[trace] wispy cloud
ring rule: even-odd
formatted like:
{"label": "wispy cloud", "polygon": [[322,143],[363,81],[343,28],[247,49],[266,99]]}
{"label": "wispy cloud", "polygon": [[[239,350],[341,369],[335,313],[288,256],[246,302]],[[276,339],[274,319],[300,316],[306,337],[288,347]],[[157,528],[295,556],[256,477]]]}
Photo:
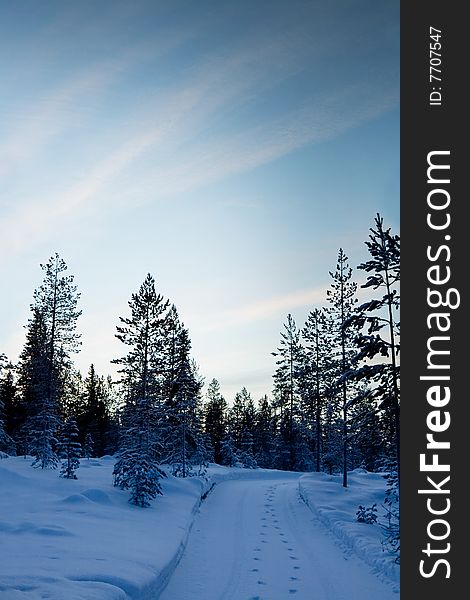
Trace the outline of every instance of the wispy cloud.
{"label": "wispy cloud", "polygon": [[[293,291],[285,294],[276,295],[234,308],[210,315],[210,318],[196,315],[189,315],[188,322],[190,329],[199,333],[227,330],[233,328],[271,319],[274,317],[278,318],[280,323],[285,319],[288,313],[294,313],[301,309],[306,309],[305,318],[309,311],[327,305],[326,292],[330,283],[321,286]],[[358,286],[356,297],[360,300],[369,297],[369,292]]]}
{"label": "wispy cloud", "polygon": [[152,172],[137,188],[139,197],[145,197],[149,190],[158,189],[161,196],[171,196],[195,189],[233,175],[245,172],[278,159],[298,149],[310,144],[317,144],[334,138],[377,117],[397,105],[398,95],[394,90],[386,89],[380,93],[369,86],[365,85],[336,90],[332,94],[313,97],[308,105],[292,110],[287,114],[266,119],[258,125],[236,133],[231,133],[208,142],[198,140],[186,149],[182,149],[172,162],[155,166]]}
{"label": "wispy cloud", "polygon": [[325,300],[325,288],[321,287],[294,291],[287,294],[279,295],[259,300],[253,303],[248,304],[214,314],[209,317],[189,316],[188,323],[196,324],[190,329],[202,332],[207,332],[224,330],[272,318],[278,316],[283,319],[287,313],[303,307],[315,307],[323,304]]}
{"label": "wispy cloud", "polygon": [[[397,94],[393,89],[363,82],[347,87],[336,87],[296,104],[292,99],[285,109],[258,116],[256,122],[213,130],[213,122],[225,114],[235,114],[248,102],[305,68],[305,63],[325,50],[312,44],[305,56],[306,39],[302,26],[288,31],[269,36],[269,32],[241,40],[215,55],[201,55],[165,88],[151,87],[144,99],[136,98],[129,104],[127,120],[116,124],[111,147],[101,141],[98,155],[92,166],[52,193],[48,190],[35,190],[34,197],[25,196],[3,220],[0,226],[0,253],[20,251],[49,236],[68,220],[79,218],[88,212],[104,210],[111,200],[108,191],[132,166],[140,171],[127,189],[119,189],[121,206],[127,202],[133,205],[176,196],[274,161],[302,147],[331,139],[379,115],[398,102]],[[178,39],[164,38],[157,43],[146,40],[134,46],[123,49],[117,58],[95,64],[42,94],[34,103],[18,109],[16,126],[0,145],[0,167],[5,175],[37,157],[49,143],[80,123],[87,122],[87,106],[140,63],[157,58],[192,35],[184,31]],[[88,145],[99,134],[88,130]],[[119,198],[113,197],[115,207]]]}

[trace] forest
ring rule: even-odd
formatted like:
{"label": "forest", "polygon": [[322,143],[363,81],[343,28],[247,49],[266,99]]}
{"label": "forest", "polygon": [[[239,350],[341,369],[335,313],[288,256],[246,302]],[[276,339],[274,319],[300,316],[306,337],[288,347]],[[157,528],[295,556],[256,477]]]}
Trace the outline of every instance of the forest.
{"label": "forest", "polygon": [[[280,332],[278,348],[272,350],[275,361],[272,392],[255,401],[244,386],[231,400],[223,397],[217,378],[206,383],[191,353],[190,332],[180,318],[176,306],[160,294],[154,277],[149,273],[138,290],[131,294],[126,315],[117,317],[116,336],[122,344],[122,356],[109,358],[119,368],[117,378],[97,373],[92,363],[84,375],[74,365],[73,356],[80,351],[80,293],[64,260],[56,253],[42,266],[43,282],[34,292],[23,348],[16,365],[0,352],[0,453],[31,457],[33,468],[58,470],[60,477],[77,478],[81,457],[116,455],[113,484],[130,492],[129,502],[144,508],[162,492],[160,481],[168,472],[177,476],[201,475],[210,462],[235,467],[342,473],[342,486],[348,487],[348,471],[358,467],[387,474],[388,488],[384,501],[389,510],[389,541],[393,550],[399,551],[399,407],[400,403],[399,326],[400,238],[384,225],[383,218],[377,214],[365,242],[370,259],[358,265],[371,298],[359,305],[352,267],[344,250],[340,247],[323,308],[313,308],[301,326],[288,314]],[[373,518],[374,507],[361,507],[364,520]]]}

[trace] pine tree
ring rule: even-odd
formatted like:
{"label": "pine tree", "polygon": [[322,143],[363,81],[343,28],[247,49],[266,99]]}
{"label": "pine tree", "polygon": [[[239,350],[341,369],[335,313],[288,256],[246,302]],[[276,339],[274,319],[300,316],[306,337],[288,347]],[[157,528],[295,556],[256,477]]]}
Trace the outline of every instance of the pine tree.
{"label": "pine tree", "polygon": [[45,264],[40,265],[44,272],[44,280],[40,287],[34,291],[34,308],[41,312],[46,332],[47,362],[46,393],[50,402],[60,402],[60,383],[65,377],[66,372],[70,367],[70,354],[78,352],[80,344],[80,336],[76,331],[77,321],[82,312],[76,309],[80,295],[77,291],[77,286],[73,284],[74,275],[65,275],[67,266],[65,262],[57,253]]}
{"label": "pine tree", "polygon": [[70,417],[64,424],[61,433],[58,448],[58,455],[63,460],[60,473],[60,477],[71,479],[77,479],[75,472],[80,466],[81,445],[78,440],[78,428],[74,418]]}
{"label": "pine tree", "polygon": [[168,304],[161,295],[156,295],[154,278],[149,273],[138,291],[132,295],[129,305],[131,312],[131,318],[120,318],[122,325],[117,327],[116,337],[128,347],[129,351],[124,357],[113,361],[121,366],[122,382],[125,392],[126,400],[122,415],[122,432],[119,456],[114,469],[114,485],[131,490],[130,502],[139,506],[147,506],[150,500],[162,493],[159,480],[164,474],[157,464],[161,446],[160,428],[161,424],[161,401],[164,373],[163,349],[165,320]]}
{"label": "pine tree", "polygon": [[25,410],[25,420],[22,430],[23,450],[35,455],[33,466],[48,468],[57,466],[56,445],[56,433],[60,425],[60,413],[65,407],[65,393],[71,368],[70,354],[78,351],[80,337],[76,330],[77,321],[81,313],[77,308],[79,295],[73,281],[74,277],[63,274],[67,269],[65,262],[56,253],[46,264],[41,266],[44,272],[43,282],[34,292],[34,301],[31,306],[32,316],[28,323],[26,344],[20,357],[19,372],[19,387],[22,395],[21,403]]}
{"label": "pine tree", "polygon": [[398,363],[399,347],[399,323],[397,317],[400,300],[399,292],[400,272],[400,236],[392,235],[390,228],[384,229],[383,218],[378,213],[375,218],[375,228],[370,229],[369,240],[365,242],[371,256],[370,260],[360,264],[358,268],[370,274],[362,287],[377,290],[382,290],[383,294],[380,298],[371,300],[361,305],[349,319],[348,325],[356,328],[358,332],[356,340],[359,350],[355,357],[356,367],[352,375],[357,379],[367,378],[375,382],[374,389],[374,396],[380,402],[379,406],[388,415],[394,455],[397,471],[397,479],[399,487],[400,445],[400,392],[399,381],[400,371]]}
{"label": "pine tree", "polygon": [[356,284],[351,282],[352,270],[348,264],[348,258],[340,247],[335,273],[329,272],[332,279],[331,289],[327,291],[327,299],[331,304],[330,313],[335,322],[340,354],[339,358],[338,385],[340,391],[342,403],[343,473],[343,487],[347,487],[348,457],[348,394],[346,377],[351,365],[351,348],[352,344],[351,335],[347,327],[348,319],[351,316],[355,302]]}

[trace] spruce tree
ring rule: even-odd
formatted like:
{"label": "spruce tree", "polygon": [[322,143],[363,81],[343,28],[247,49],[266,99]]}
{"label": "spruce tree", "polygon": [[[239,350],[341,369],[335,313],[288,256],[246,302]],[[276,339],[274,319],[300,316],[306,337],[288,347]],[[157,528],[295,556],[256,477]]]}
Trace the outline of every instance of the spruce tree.
{"label": "spruce tree", "polygon": [[[19,380],[18,380],[21,402],[26,417],[21,429],[21,445],[24,454],[30,454],[34,456],[33,466],[43,468],[56,468],[58,461],[56,453],[57,440],[56,435],[61,423],[58,404],[55,395],[51,395],[51,384],[49,356],[49,343],[46,323],[43,313],[39,308],[33,307],[33,315],[29,321],[27,328],[26,343],[20,356],[19,365]],[[57,371],[53,368],[52,373],[54,379],[57,375]]]}
{"label": "spruce tree", "polygon": [[60,473],[60,477],[71,479],[77,479],[75,472],[80,466],[81,445],[78,440],[79,431],[75,419],[71,416],[64,424],[61,431],[58,447],[58,455],[63,460]]}
{"label": "spruce tree", "polygon": [[239,456],[237,450],[235,446],[234,439],[229,431],[222,440],[221,443],[221,454],[222,464],[226,466],[233,467],[239,464]]}
{"label": "spruce tree", "polygon": [[172,465],[173,474],[185,477],[191,474],[196,463],[200,464],[201,459],[206,455],[202,446],[204,442],[199,412],[199,398],[202,382],[197,373],[197,368],[190,356],[191,343],[187,329],[182,326],[179,330],[176,342],[176,354],[174,368],[173,398],[167,404],[167,414],[169,426],[167,437],[165,441],[165,457],[164,462]]}
{"label": "spruce tree", "polygon": [[7,358],[4,354],[0,354],[0,454],[3,452],[9,455],[16,455],[16,444],[11,436],[13,425],[13,412],[15,407],[16,393],[16,388],[13,376],[13,365],[8,362]]}
{"label": "spruce tree", "polygon": [[83,456],[88,459],[94,456],[95,454],[93,438],[91,434],[92,433],[87,433],[85,437],[83,448]]}
{"label": "spruce tree", "polygon": [[99,376],[96,372],[93,364],[91,364],[86,378],[83,383],[83,389],[81,401],[81,409],[77,419],[83,444],[88,447],[93,448],[94,456],[102,456],[106,453],[108,440],[108,436],[111,426],[110,406],[111,402],[109,386],[104,378]]}
{"label": "spruce tree", "polygon": [[253,435],[248,428],[244,428],[242,432],[241,439],[239,454],[238,454],[240,462],[243,463],[244,468],[255,468],[258,466],[256,460],[254,456],[254,440]]}
{"label": "spruce tree", "polygon": [[112,361],[122,366],[120,370],[125,396],[125,404],[122,414],[122,431],[119,455],[113,473],[115,485],[131,491],[130,502],[139,506],[147,506],[150,500],[162,493],[159,479],[164,474],[157,464],[161,443],[161,419],[162,391],[164,376],[163,346],[164,340],[164,327],[168,304],[155,290],[155,281],[149,273],[138,291],[132,295],[129,306],[132,315],[128,318],[120,318],[121,324],[117,329],[116,337],[129,348],[126,356]]}
{"label": "spruce tree", "polygon": [[280,409],[280,451],[283,458],[281,467],[294,471],[297,467],[296,439],[297,427],[296,418],[300,413],[299,404],[298,381],[301,372],[302,360],[302,350],[300,342],[300,333],[291,314],[288,314],[287,321],[284,325],[284,330],[281,334],[281,341],[277,351],[271,354],[277,358],[276,362],[277,368],[274,376],[274,394],[277,400],[277,405]]}
{"label": "spruce tree", "polygon": [[263,468],[272,468],[275,466],[273,461],[277,435],[276,426],[276,421],[273,408],[266,395],[258,402],[258,408],[255,415],[254,438],[254,456],[258,465]]}
{"label": "spruce tree", "polygon": [[209,435],[213,449],[215,462],[220,464],[222,460],[221,448],[221,444],[226,432],[226,415],[228,407],[227,403],[220,391],[220,383],[214,378],[208,386],[206,394],[207,399],[204,408],[204,430]]}

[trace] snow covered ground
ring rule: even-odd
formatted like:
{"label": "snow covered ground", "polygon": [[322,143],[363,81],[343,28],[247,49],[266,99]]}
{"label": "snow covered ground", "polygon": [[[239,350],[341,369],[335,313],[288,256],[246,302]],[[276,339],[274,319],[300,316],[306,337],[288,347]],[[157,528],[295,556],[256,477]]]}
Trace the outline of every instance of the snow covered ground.
{"label": "snow covered ground", "polygon": [[398,589],[399,579],[399,566],[388,552],[384,552],[381,542],[383,538],[383,533],[379,524],[370,525],[356,521],[356,512],[359,505],[367,507],[377,504],[377,515],[379,522],[385,523],[383,502],[386,484],[382,475],[375,473],[370,473],[362,469],[356,469],[348,474],[348,488],[342,488],[342,475],[328,475],[324,473],[314,473],[303,475],[299,481],[300,496],[320,520],[335,536],[342,546],[350,550],[368,564],[378,576],[394,584],[395,589]]}
{"label": "snow covered ground", "polygon": [[[277,471],[232,469],[212,465],[208,478],[177,479],[172,477],[162,480],[164,495],[154,500],[150,508],[142,509],[128,505],[128,493],[112,487],[113,457],[82,460],[77,480],[60,479],[57,471],[43,471],[31,468],[31,460],[14,457],[0,460],[0,600],[129,600],[212,599],[233,598],[238,600],[287,598],[336,600],[351,599],[364,600],[398,598],[398,570],[382,552],[377,526],[355,523],[357,504],[369,505],[383,495],[384,481],[380,476],[356,472],[351,475],[351,487],[345,493],[334,480],[325,475],[304,475]],[[202,505],[201,496],[214,486]],[[377,561],[370,559],[375,550]],[[216,595],[207,595],[214,588]],[[356,553],[368,563],[356,558]],[[309,507],[300,498],[301,493]]]}

